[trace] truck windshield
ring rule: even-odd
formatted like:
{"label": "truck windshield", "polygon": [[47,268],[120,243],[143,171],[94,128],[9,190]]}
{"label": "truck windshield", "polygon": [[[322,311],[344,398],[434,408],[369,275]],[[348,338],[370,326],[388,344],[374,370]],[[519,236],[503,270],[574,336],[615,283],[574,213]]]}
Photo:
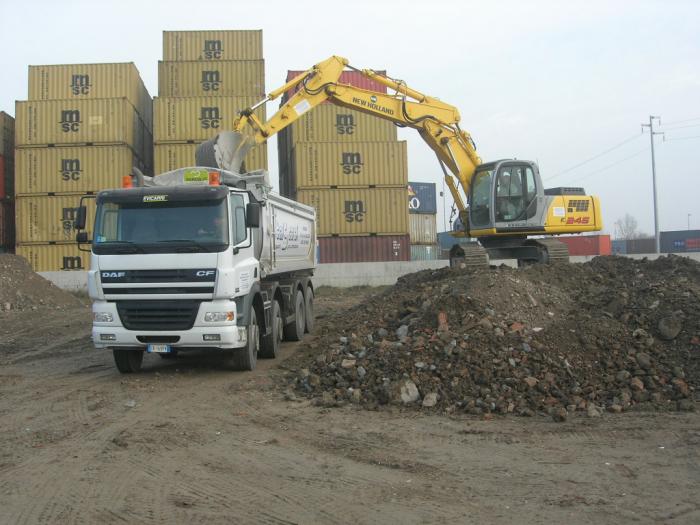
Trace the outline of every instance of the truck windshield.
{"label": "truck windshield", "polygon": [[219,252],[225,250],[229,244],[228,207],[225,199],[194,202],[185,201],[152,203],[130,202],[102,202],[97,206],[94,234],[93,251],[97,254],[206,252]]}

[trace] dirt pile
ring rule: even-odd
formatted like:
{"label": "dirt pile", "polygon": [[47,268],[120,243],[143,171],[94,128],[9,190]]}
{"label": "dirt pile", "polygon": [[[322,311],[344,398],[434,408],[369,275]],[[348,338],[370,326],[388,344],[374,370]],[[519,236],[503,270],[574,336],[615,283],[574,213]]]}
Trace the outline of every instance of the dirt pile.
{"label": "dirt pile", "polygon": [[693,410],[693,396],[700,382],[700,264],[685,258],[671,256],[653,261],[601,256],[589,263],[554,266],[535,266],[518,270],[505,267],[479,271],[448,269],[420,272],[404,277],[394,286],[336,318],[313,343],[315,355],[294,380],[298,389],[326,404],[352,402],[371,407],[393,404],[481,414],[494,413],[528,415],[544,412],[561,421],[574,411],[597,417],[603,411],[619,412],[640,407]]}
{"label": "dirt pile", "polygon": [[49,308],[60,309],[84,305],[82,301],[75,296],[59,288],[49,281],[35,273],[24,258],[9,254],[0,254],[0,313],[9,311],[36,310],[42,308]]}

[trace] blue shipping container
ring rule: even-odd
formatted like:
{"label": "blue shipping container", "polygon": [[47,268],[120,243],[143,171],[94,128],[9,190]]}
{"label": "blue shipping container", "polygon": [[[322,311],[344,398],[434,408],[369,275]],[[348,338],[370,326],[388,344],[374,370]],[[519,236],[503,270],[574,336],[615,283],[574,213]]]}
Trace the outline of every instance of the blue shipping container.
{"label": "blue shipping container", "polygon": [[623,240],[611,240],[611,250],[613,255],[624,255],[627,253],[626,244],[626,240],[622,239]]}
{"label": "blue shipping container", "polygon": [[409,213],[430,214],[436,214],[437,210],[436,201],[436,184],[423,182],[409,182],[408,188],[409,200]]}
{"label": "blue shipping container", "polygon": [[660,237],[661,253],[667,253],[700,252],[700,230],[681,230],[677,231],[664,231],[660,232]]}

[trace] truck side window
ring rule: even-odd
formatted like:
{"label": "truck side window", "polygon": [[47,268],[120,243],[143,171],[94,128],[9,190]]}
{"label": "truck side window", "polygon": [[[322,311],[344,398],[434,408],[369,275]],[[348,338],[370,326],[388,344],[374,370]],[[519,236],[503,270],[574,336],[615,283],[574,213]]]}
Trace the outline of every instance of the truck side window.
{"label": "truck side window", "polygon": [[532,200],[536,195],[536,186],[534,174],[530,167],[526,167],[525,171],[526,177],[526,184],[527,198],[528,202]]}
{"label": "truck side window", "polygon": [[233,223],[233,233],[234,237],[233,242],[233,247],[246,240],[247,234],[245,223],[245,204],[242,196],[233,194],[231,197],[231,215]]}

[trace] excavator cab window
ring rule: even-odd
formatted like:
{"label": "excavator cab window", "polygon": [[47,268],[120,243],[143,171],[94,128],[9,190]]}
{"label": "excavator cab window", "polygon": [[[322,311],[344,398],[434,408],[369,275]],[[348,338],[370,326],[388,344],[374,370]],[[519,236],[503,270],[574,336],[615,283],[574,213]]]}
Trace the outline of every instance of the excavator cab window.
{"label": "excavator cab window", "polygon": [[496,222],[522,221],[532,217],[536,212],[536,200],[537,192],[534,173],[531,167],[526,165],[506,165],[499,170],[496,182],[495,195],[495,208]]}
{"label": "excavator cab window", "polygon": [[470,224],[472,228],[486,227],[490,225],[491,221],[490,215],[491,205],[491,184],[494,170],[483,169],[477,171],[474,176],[472,187],[470,203]]}

